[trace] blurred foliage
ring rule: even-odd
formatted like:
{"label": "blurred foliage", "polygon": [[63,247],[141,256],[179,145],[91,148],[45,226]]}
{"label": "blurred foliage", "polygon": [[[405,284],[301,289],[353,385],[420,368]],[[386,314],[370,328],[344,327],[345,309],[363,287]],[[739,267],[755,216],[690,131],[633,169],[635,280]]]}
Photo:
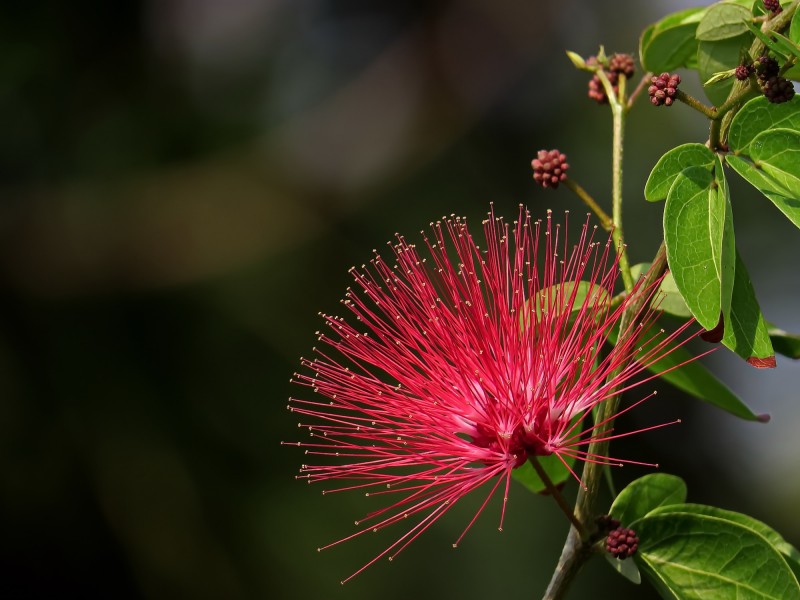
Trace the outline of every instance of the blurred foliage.
{"label": "blurred foliage", "polygon": [[[197,0],[9,2],[0,7],[0,223],[0,569],[4,596],[15,598],[381,598],[526,595],[545,586],[567,528],[551,503],[516,487],[501,535],[489,509],[457,552],[449,549],[475,506],[454,511],[391,565],[378,564],[343,588],[337,582],[369,559],[387,538],[352,542],[318,555],[315,548],[347,534],[352,521],[367,510],[363,496],[326,497],[293,479],[302,455],[278,444],[296,434],[295,422],[284,408],[299,355],[310,350],[319,310],[334,311],[348,280],[345,270],[401,230],[410,236],[440,214],[459,212],[479,219],[492,199],[508,215],[520,201],[534,208],[581,208],[574,199],[532,188],[529,161],[538,148],[558,147],[569,154],[574,174],[603,200],[609,185],[604,149],[610,137],[608,114],[585,99],[585,76],[569,67],[563,48],[592,53],[601,42],[617,51],[635,51],[638,31],[658,16],[647,3],[619,2],[613,12],[586,0],[551,5],[520,1],[374,3],[363,0]],[[617,453],[656,461],[687,479],[694,499],[751,512],[795,539],[800,532],[758,503],[764,497],[731,477],[695,455],[722,444],[705,426],[704,408],[673,394],[631,419],[698,418],[679,432],[659,431],[617,445]],[[631,200],[626,224],[634,260],[647,260],[656,248],[661,208],[635,201],[655,160],[670,145],[692,137],[692,117],[638,110],[631,117],[627,174]],[[625,583],[597,560],[575,586],[575,598],[609,584],[640,599],[643,591]],[[659,144],[641,133],[643,126],[661,131]],[[696,435],[704,445],[683,444],[686,435]],[[797,489],[780,497],[791,508]]]}

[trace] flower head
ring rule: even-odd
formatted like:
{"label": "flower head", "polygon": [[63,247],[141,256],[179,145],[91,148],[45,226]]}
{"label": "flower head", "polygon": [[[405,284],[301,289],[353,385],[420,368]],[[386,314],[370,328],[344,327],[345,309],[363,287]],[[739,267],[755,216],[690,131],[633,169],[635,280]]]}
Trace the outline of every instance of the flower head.
{"label": "flower head", "polygon": [[648,93],[652,104],[656,106],[671,106],[678,91],[678,86],[681,81],[680,75],[667,73],[665,72],[660,75],[651,77],[651,84],[648,89]]}
{"label": "flower head", "polygon": [[569,168],[566,155],[558,150],[554,149],[552,150],[540,150],[537,154],[537,158],[533,159],[531,163],[533,170],[533,178],[541,187],[556,189],[560,183],[566,180],[567,176],[566,172]]}
{"label": "flower head", "polygon": [[634,298],[653,297],[661,280],[644,277],[616,307],[609,302],[619,271],[619,256],[610,239],[594,241],[596,229],[584,223],[577,244],[570,248],[565,232],[550,219],[534,221],[523,207],[512,227],[492,212],[483,223],[486,246],[481,248],[462,218],[452,217],[432,224],[432,237],[424,237],[424,251],[397,235],[392,265],[376,253],[369,266],[351,270],[355,283],[342,301],[354,319],[323,315],[328,326],[313,357],[301,360],[307,372],[295,375],[293,381],[316,393],[290,399],[289,410],[303,417],[299,426],[310,434],[310,440],[298,443],[313,462],[302,466],[299,478],[332,484],[327,491],[361,490],[385,503],[357,523],[356,532],[332,545],[410,518],[411,528],[354,575],[384,556],[395,556],[468,493],[488,483],[488,494],[466,532],[497,490],[502,488],[501,528],[512,472],[531,457],[555,455],[565,462],[570,458],[607,463],[612,459],[586,452],[590,441],[614,437],[600,425],[582,425],[592,408],[634,384],[630,379],[669,351],[681,330],[640,348],[656,317],[648,301],[638,317],[623,327],[617,345],[606,344],[619,329],[622,314]]}

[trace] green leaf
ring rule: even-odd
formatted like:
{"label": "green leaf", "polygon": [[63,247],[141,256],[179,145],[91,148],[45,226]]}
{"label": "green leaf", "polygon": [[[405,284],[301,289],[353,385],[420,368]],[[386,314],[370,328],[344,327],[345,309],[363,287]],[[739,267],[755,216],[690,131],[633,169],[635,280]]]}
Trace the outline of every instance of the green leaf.
{"label": "green leaf", "polygon": [[705,7],[687,9],[670,15],[645,30],[640,43],[640,61],[645,69],[657,73],[674,70],[679,67],[686,66],[692,61],[696,53],[697,43],[695,36],[697,25],[705,11]]}
{"label": "green leaf", "polygon": [[775,205],[791,222],[800,228],[800,200],[786,189],[777,181],[751,163],[738,156],[726,155],[725,160],[736,172],[757,189]]}
{"label": "green leaf", "polygon": [[750,10],[743,6],[727,2],[720,2],[709,7],[709,8],[699,23],[696,32],[696,38],[701,41],[715,41],[732,38],[741,35],[747,31],[746,23],[752,20],[753,16]]}
{"label": "green leaf", "polygon": [[735,69],[730,69],[732,70],[723,71],[713,74],[712,77],[702,84],[705,86],[709,86],[716,83],[729,79],[735,76]]}
{"label": "green leaf", "polygon": [[634,560],[627,559],[621,560],[614,557],[606,552],[603,554],[610,566],[628,580],[637,585],[641,583],[641,576],[637,565]]}
{"label": "green leaf", "polygon": [[723,236],[721,251],[722,269],[722,286],[721,290],[723,307],[722,308],[723,317],[727,319],[730,315],[731,306],[734,288],[734,280],[736,261],[736,253],[732,206],[730,200],[730,194],[722,163],[720,156],[715,154],[715,168],[714,172],[716,189],[712,189],[712,195],[716,190],[718,206],[724,206],[724,213]]}
{"label": "green leaf", "polygon": [[[656,310],[684,319],[688,318],[692,316],[691,312],[685,302],[678,289],[671,272],[667,272],[664,276],[660,285],[658,292],[654,297],[651,304]],[[650,262],[634,264],[631,268],[631,274],[634,281],[638,279],[641,274],[647,271],[651,265]]]}
{"label": "green leaf", "polygon": [[647,516],[669,513],[682,513],[708,515],[721,519],[737,523],[750,529],[764,537],[779,552],[784,556],[794,571],[794,566],[800,567],[800,552],[790,544],[776,531],[764,523],[747,515],[740,513],[706,505],[687,503],[689,504],[674,504],[667,506],[661,506],[650,512]]}
{"label": "green leaf", "polygon": [[[547,494],[545,485],[530,462],[527,462],[512,471],[512,477],[523,485],[529,490],[534,493],[541,494]],[[557,456],[555,454],[548,456],[543,456],[537,457],[537,459],[554,485],[558,486],[562,484],[571,476],[571,472]],[[564,457],[564,459],[571,468],[575,461],[573,457]]]}
{"label": "green leaf", "polygon": [[[769,415],[757,415],[730,389],[698,361],[692,359],[692,354],[683,347],[673,348],[668,354],[648,365],[647,369],[677,388],[694,397],[718,407],[744,420],[765,422],[769,420]],[[642,350],[638,356],[644,356],[657,342],[657,336],[653,335],[641,344]],[[612,343],[616,342],[617,331],[613,331],[608,339]]]}
{"label": "green leaf", "polygon": [[714,164],[714,155],[705,145],[697,143],[688,143],[676,147],[670,150],[661,157],[652,170],[646,183],[644,193],[647,200],[652,202],[665,199],[674,180],[683,169],[694,166],[705,167],[710,171]]}
{"label": "green leaf", "polygon": [[770,339],[766,322],[762,314],[746,267],[737,252],[736,256],[735,279],[730,314],[730,319],[726,318],[724,335],[722,343],[757,368],[774,368],[776,364],[774,353]]}
{"label": "green leaf", "polygon": [[768,331],[774,350],[783,355],[793,359],[800,359],[800,335],[787,333],[787,332],[770,323],[767,323]]}
{"label": "green leaf", "polygon": [[789,39],[796,44],[800,44],[800,17],[798,17],[799,12],[795,12],[795,13],[792,19],[789,31]]}
{"label": "green leaf", "polygon": [[771,37],[772,33],[768,34],[761,31],[761,29],[752,23],[748,23],[748,28],[752,34],[762,42],[770,50],[775,54],[777,54],[780,62],[784,62],[788,56],[783,48]]}
{"label": "green leaf", "polygon": [[774,179],[795,198],[800,198],[800,131],[782,128],[766,130],[756,136],[750,144],[750,155],[755,164]]}
{"label": "green leaf", "polygon": [[651,262],[644,262],[640,263],[636,263],[630,267],[631,276],[634,281],[638,280],[641,275],[649,270],[651,266]]}
{"label": "green leaf", "polygon": [[683,600],[731,599],[800,600],[800,585],[783,557],[764,536],[749,528],[735,522],[707,515],[678,513],[648,516],[636,522],[635,526],[640,542],[635,559],[642,572],[651,579],[657,588],[671,597]]}
{"label": "green leaf", "polygon": [[771,32],[771,34],[774,38],[777,46],[781,49],[782,53],[788,56],[793,56],[800,59],[800,48],[790,39],[778,32]]}
{"label": "green leaf", "polygon": [[785,78],[795,81],[800,80],[800,65],[796,64],[786,70],[783,74]]}
{"label": "green leaf", "polygon": [[729,311],[730,299],[728,292],[734,265],[728,249],[733,240],[732,232],[725,231],[729,204],[719,184],[715,184],[714,175],[703,167],[690,167],[683,170],[676,178],[668,194],[664,212],[664,231],[668,263],[676,284],[692,313],[702,327],[708,330],[713,329],[718,323],[721,315]]}
{"label": "green leaf", "polygon": [[[740,64],[742,54],[751,45],[753,36],[748,32],[738,36],[714,41],[700,41],[697,50],[697,57],[698,71],[701,81],[706,82],[719,72],[733,69]],[[719,106],[726,100],[733,86],[735,79],[726,79],[703,86],[705,94],[714,105]]]}
{"label": "green leaf", "polygon": [[644,57],[644,52],[646,48],[649,44],[655,31],[656,24],[652,24],[643,30],[643,31],[639,39],[639,55],[640,63],[645,64],[643,63]]}
{"label": "green leaf", "polygon": [[588,69],[587,68],[585,61],[580,55],[572,51],[566,51],[567,56],[575,67],[582,70]]}
{"label": "green leaf", "polygon": [[609,514],[627,527],[657,508],[667,505],[684,503],[687,495],[686,483],[679,477],[664,473],[654,473],[642,477],[633,481],[621,491],[612,504]]}
{"label": "green leaf", "polygon": [[554,310],[557,316],[568,310],[572,317],[579,312],[588,299],[592,306],[602,306],[610,300],[610,295],[607,289],[600,284],[582,280],[577,282],[570,281],[545,288],[539,291],[535,297],[528,300],[523,311],[520,316],[520,322],[523,327],[528,323],[530,308],[533,303],[535,310],[535,317],[537,321],[545,314]]}
{"label": "green leaf", "polygon": [[731,123],[728,135],[728,142],[731,150],[738,154],[749,154],[749,146],[753,139],[761,133],[769,129],[782,128],[800,132],[800,97],[796,97],[788,102],[777,104],[769,102],[767,98],[762,95],[747,102],[736,114]]}
{"label": "green leaf", "polygon": [[658,309],[671,315],[683,318],[691,317],[691,313],[674,280],[672,273],[668,272],[662,281],[659,291],[661,295],[658,304]]}

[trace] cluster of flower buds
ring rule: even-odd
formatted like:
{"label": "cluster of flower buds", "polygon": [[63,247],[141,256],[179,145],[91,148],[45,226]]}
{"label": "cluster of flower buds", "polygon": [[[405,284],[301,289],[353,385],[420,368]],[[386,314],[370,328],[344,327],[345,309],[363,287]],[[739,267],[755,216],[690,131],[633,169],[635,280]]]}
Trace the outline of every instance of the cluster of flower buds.
{"label": "cluster of flower buds", "polygon": [[753,72],[754,68],[752,65],[746,64],[742,64],[737,66],[735,70],[735,76],[737,80],[742,81],[747,80]]}
{"label": "cluster of flower buds", "polygon": [[555,149],[551,150],[540,150],[537,154],[537,158],[533,159],[531,164],[533,168],[533,179],[540,185],[545,188],[551,188],[556,189],[560,182],[564,181],[567,177],[566,172],[569,167],[566,155]]}
{"label": "cluster of flower buds", "polygon": [[680,75],[676,74],[665,73],[652,77],[651,84],[648,89],[651,103],[656,106],[671,106],[677,93],[677,88],[681,81]]}
{"label": "cluster of flower buds", "polygon": [[774,14],[777,14],[783,11],[779,0],[763,0],[764,8]]}
{"label": "cluster of flower buds", "polygon": [[[601,66],[613,88],[616,93],[618,89],[619,76],[622,75],[629,79],[635,74],[635,63],[633,58],[630,54],[616,53],[602,63],[595,56],[589,57],[586,62],[588,66]],[[608,103],[608,98],[604,87],[598,75],[594,75],[588,85],[588,96],[599,104],[604,104]]]}
{"label": "cluster of flower buds", "polygon": [[764,94],[770,102],[778,104],[789,101],[794,97],[795,93],[794,87],[791,81],[783,77],[777,76],[772,76],[764,84],[762,89]]}
{"label": "cluster of flower buds", "polygon": [[789,101],[794,97],[795,91],[792,83],[788,80],[780,75],[780,66],[774,58],[765,55],[758,58],[753,67],[756,73],[763,92],[766,98],[773,103],[781,103]]}
{"label": "cluster of flower buds", "polygon": [[608,535],[605,542],[606,550],[614,557],[620,559],[625,559],[634,555],[638,549],[639,539],[634,530],[622,527],[618,527],[612,531]]}
{"label": "cluster of flower buds", "polygon": [[765,81],[771,77],[779,75],[780,67],[777,61],[767,55],[763,55],[757,59],[754,65],[755,70],[760,81]]}

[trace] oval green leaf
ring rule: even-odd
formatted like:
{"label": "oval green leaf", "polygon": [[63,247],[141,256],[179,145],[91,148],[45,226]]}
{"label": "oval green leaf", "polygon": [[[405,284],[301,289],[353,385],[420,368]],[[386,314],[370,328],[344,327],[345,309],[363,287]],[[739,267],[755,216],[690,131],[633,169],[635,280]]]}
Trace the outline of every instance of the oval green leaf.
{"label": "oval green leaf", "polygon": [[756,136],[750,144],[750,155],[756,165],[780,184],[793,198],[800,198],[800,131],[782,128],[764,131]]}
{"label": "oval green leaf", "polygon": [[[658,292],[652,300],[651,305],[654,309],[685,320],[692,316],[691,312],[676,285],[672,273],[668,271],[664,276],[660,285]],[[650,267],[652,263],[638,263],[631,267],[631,275],[635,282],[641,274],[647,271]]]}
{"label": "oval green leaf", "polygon": [[[534,468],[529,461],[512,471],[512,477],[532,492],[539,494],[546,493],[546,487]],[[548,456],[537,457],[537,459],[554,485],[558,486],[562,484],[571,476],[571,472],[559,458],[556,454]],[[573,457],[564,457],[564,459],[571,468],[575,461]]]}
{"label": "oval green leaf", "polygon": [[[684,348],[674,348],[666,355],[647,365],[647,369],[677,388],[694,397],[718,407],[733,415],[745,420],[765,422],[769,420],[769,416],[756,414],[732,391],[712,373],[698,361],[692,359],[692,355]],[[658,340],[659,336],[652,336],[641,343],[642,351],[638,354],[642,356],[654,347]],[[617,334],[614,330],[608,338],[610,342],[615,343]]]}
{"label": "oval green leaf", "polygon": [[774,350],[783,355],[792,359],[800,359],[800,335],[788,333],[771,323],[767,323],[768,331]]}
{"label": "oval green leaf", "polygon": [[635,528],[640,539],[639,549],[634,558],[642,571],[666,596],[687,600],[705,600],[712,598],[775,600],[800,600],[800,585],[783,557],[766,538],[749,528],[738,523],[707,515],[680,513],[648,516],[636,522]]}
{"label": "oval green leaf", "polygon": [[800,132],[800,97],[796,97],[788,102],[777,104],[769,102],[767,98],[762,95],[747,102],[735,116],[731,123],[728,136],[728,142],[731,150],[738,154],[749,154],[749,145],[755,137],[766,130],[779,128],[788,129]]}
{"label": "oval green leaf", "polygon": [[[700,41],[697,48],[697,68],[701,81],[706,82],[713,78],[716,73],[732,69],[740,64],[742,53],[751,45],[753,37],[749,32],[738,36],[714,41]],[[703,86],[705,94],[714,105],[719,106],[726,100],[733,86],[735,79],[726,79]]]}
{"label": "oval green leaf", "polygon": [[621,491],[614,501],[609,512],[611,516],[620,521],[626,527],[658,508],[667,505],[684,503],[687,495],[687,488],[685,482],[679,477],[664,473],[654,473],[642,477],[633,481]]}
{"label": "oval green leaf", "polygon": [[734,280],[736,261],[736,251],[732,209],[729,189],[720,156],[715,154],[715,168],[714,172],[716,188],[712,193],[717,192],[717,206],[724,206],[724,212],[723,235],[721,251],[722,271],[722,312],[725,319],[729,319],[734,288]]}
{"label": "oval green leaf", "polygon": [[659,73],[665,71],[671,71],[679,67],[686,66],[694,57],[696,53],[697,43],[695,36],[697,25],[705,11],[705,7],[688,9],[669,15],[644,31],[640,44],[640,60],[643,66],[647,70]]}
{"label": "oval green leaf", "polygon": [[767,323],[762,314],[747,270],[740,256],[736,252],[735,278],[729,319],[726,316],[724,336],[721,342],[727,347],[735,352],[753,366],[759,368],[774,368],[776,364],[774,352],[768,331]]}
{"label": "oval green leaf", "polygon": [[710,171],[714,164],[714,155],[705,145],[697,143],[687,143],[671,149],[660,158],[652,170],[646,183],[644,193],[646,199],[652,202],[661,200],[666,198],[672,184],[679,173],[685,168],[694,166],[705,167]]}
{"label": "oval green leaf", "polygon": [[729,243],[723,244],[728,206],[725,196],[715,184],[713,174],[703,167],[688,167],[678,175],[668,193],[663,220],[668,263],[676,284],[692,313],[702,327],[708,330],[713,329],[718,323],[721,315],[729,310],[730,298],[727,294],[728,280],[732,281],[733,257],[723,250]]}
{"label": "oval green leaf", "polygon": [[588,301],[590,307],[599,307],[605,305],[611,297],[607,289],[597,283],[581,280],[576,282],[570,281],[545,288],[539,291],[534,298],[529,299],[520,317],[520,322],[523,327],[528,323],[530,310],[533,305],[536,322],[540,320],[543,314],[547,314],[555,310],[555,317],[569,310],[571,317],[576,315]]}
{"label": "oval green leaf", "polygon": [[745,514],[706,505],[688,503],[686,504],[674,504],[667,506],[660,506],[651,511],[648,516],[670,513],[682,513],[708,515],[721,519],[737,523],[754,531],[767,539],[776,550],[781,553],[794,570],[795,566],[800,567],[800,552],[790,544],[776,531],[764,523]]}
{"label": "oval green leaf", "polygon": [[634,561],[629,559],[621,560],[614,557],[605,551],[604,556],[611,567],[621,575],[633,583],[637,585],[641,583],[641,576],[638,567]]}
{"label": "oval green leaf", "polygon": [[687,318],[691,316],[691,312],[677,287],[671,272],[668,272],[662,281],[659,291],[661,295],[658,301],[657,308],[665,313],[682,318]]}
{"label": "oval green leaf", "polygon": [[789,31],[789,39],[796,44],[800,45],[800,17],[798,17],[799,12],[795,12],[794,16],[793,16]]}
{"label": "oval green leaf", "polygon": [[796,226],[800,228],[800,199],[788,191],[777,181],[756,166],[740,157],[728,155],[724,159],[736,172],[765,196]]}
{"label": "oval green leaf", "polygon": [[701,41],[717,41],[736,37],[747,31],[746,23],[752,20],[753,16],[750,10],[746,7],[728,2],[720,2],[709,7],[709,8],[699,23],[696,32],[696,38]]}

